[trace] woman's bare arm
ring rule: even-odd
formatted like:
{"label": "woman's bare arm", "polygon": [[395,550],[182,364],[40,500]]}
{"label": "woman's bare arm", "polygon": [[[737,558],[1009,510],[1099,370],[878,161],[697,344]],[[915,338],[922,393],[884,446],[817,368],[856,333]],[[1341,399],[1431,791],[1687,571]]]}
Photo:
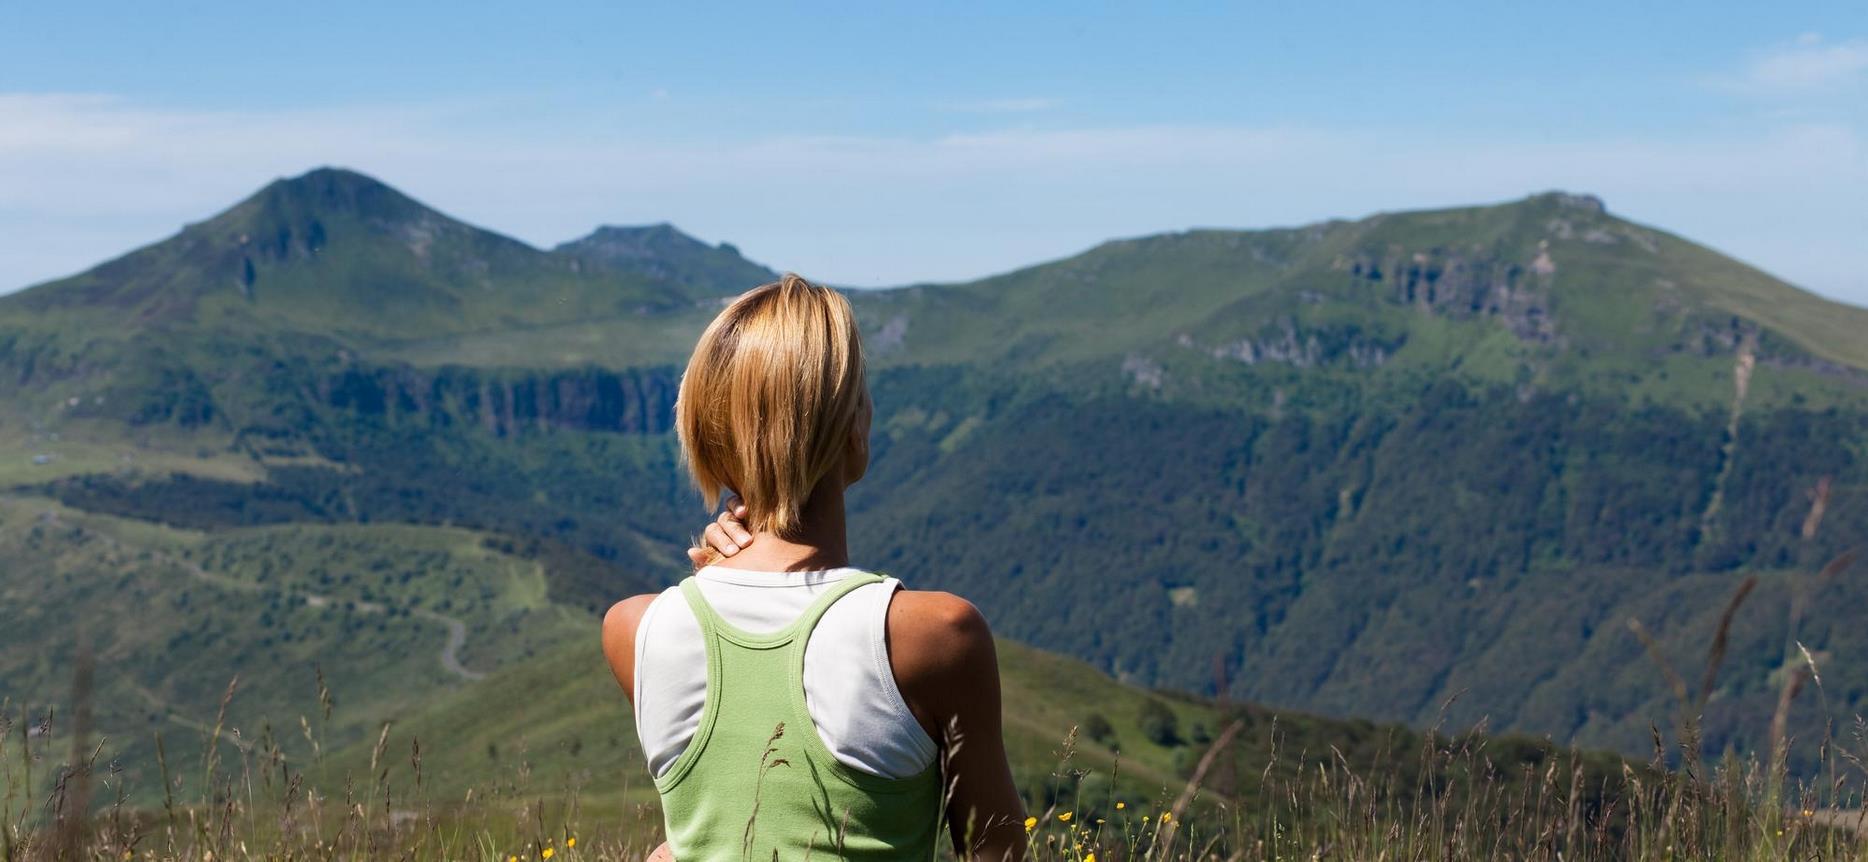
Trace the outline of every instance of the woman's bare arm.
{"label": "woman's bare arm", "polygon": [[[627,697],[633,702],[633,686],[635,651],[635,633],[646,610],[657,594],[643,594],[626,599],[613,605],[604,618],[601,634],[602,648],[613,675]],[[646,862],[673,862],[673,855],[665,841],[646,857]]]}
{"label": "woman's bare arm", "polygon": [[887,616],[891,666],[912,712],[935,739],[942,740],[949,796],[947,811],[951,837],[958,858],[986,862],[1022,859],[1025,851],[1024,808],[1011,775],[1002,733],[1001,696],[995,646],[989,627],[977,609],[962,598],[943,592],[901,591],[894,597]]}

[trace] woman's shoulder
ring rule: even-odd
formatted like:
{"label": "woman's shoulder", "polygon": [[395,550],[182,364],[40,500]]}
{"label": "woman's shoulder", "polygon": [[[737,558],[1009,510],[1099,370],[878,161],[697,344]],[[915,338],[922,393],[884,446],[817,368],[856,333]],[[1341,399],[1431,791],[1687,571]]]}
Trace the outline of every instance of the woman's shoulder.
{"label": "woman's shoulder", "polygon": [[663,593],[646,593],[618,601],[606,612],[601,628],[601,645],[607,661],[620,686],[633,698],[633,682],[637,632],[650,608]]}
{"label": "woman's shoulder", "polygon": [[898,623],[910,630],[932,636],[949,636],[982,632],[989,634],[987,623],[983,615],[973,603],[958,595],[942,591],[909,589],[905,587],[896,592],[890,611],[890,622],[892,631]]}
{"label": "woman's shoulder", "polygon": [[603,637],[606,647],[613,642],[632,641],[634,634],[650,607],[663,593],[657,592],[632,596],[614,603],[606,613],[602,625]]}
{"label": "woman's shoulder", "polygon": [[890,661],[899,682],[910,685],[919,682],[939,682],[974,676],[985,667],[997,668],[990,627],[980,610],[966,599],[948,592],[902,589],[896,593],[888,609],[887,620]]}

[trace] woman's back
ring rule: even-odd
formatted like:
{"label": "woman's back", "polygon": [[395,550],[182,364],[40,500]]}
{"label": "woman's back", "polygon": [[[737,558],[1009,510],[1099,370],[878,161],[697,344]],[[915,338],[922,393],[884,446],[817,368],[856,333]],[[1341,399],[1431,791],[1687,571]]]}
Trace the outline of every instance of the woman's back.
{"label": "woman's back", "polygon": [[[678,860],[801,858],[822,854],[827,858],[907,860],[933,857],[941,808],[941,775],[931,756],[916,773],[891,778],[852,766],[836,755],[816,729],[862,706],[861,701],[878,692],[844,685],[851,702],[808,704],[805,675],[808,649],[826,613],[857,591],[884,584],[879,576],[852,570],[824,588],[792,623],[769,631],[748,631],[723,618],[707,600],[698,577],[684,581],[679,594],[697,624],[705,661],[706,693],[692,732],[679,754],[668,761],[654,780],[662,798],[670,846]],[[636,683],[651,691],[667,687],[661,668],[642,664],[639,654]],[[926,735],[908,714],[909,728],[892,727],[883,714],[871,731],[894,736],[907,729]],[[637,694],[652,716],[661,710],[653,698]],[[639,631],[656,625],[646,614]]]}
{"label": "woman's back", "polygon": [[[900,778],[917,774],[936,759],[938,746],[904,701],[889,662],[886,625],[889,605],[901,582],[887,578],[858,587],[827,609],[807,639],[802,682],[813,727],[832,754],[844,765],[878,776]],[[661,776],[686,747],[698,727],[707,692],[705,641],[702,628],[678,586],[664,591],[648,607],[637,627],[633,700],[637,732],[653,776]],[[730,625],[747,632],[769,632],[793,624],[812,603],[847,577],[867,574],[851,567],[799,572],[753,571],[710,565],[695,572],[695,581],[708,605]]]}

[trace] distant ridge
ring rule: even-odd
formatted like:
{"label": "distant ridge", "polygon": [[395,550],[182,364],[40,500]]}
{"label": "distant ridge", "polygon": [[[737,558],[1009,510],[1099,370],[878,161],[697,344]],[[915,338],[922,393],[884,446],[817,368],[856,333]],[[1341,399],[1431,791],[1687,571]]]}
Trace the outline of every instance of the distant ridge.
{"label": "distant ridge", "polygon": [[[1693,242],[1612,214],[1596,195],[1554,190],[1495,205],[1378,213],[1355,221],[1334,220],[1290,228],[1259,230],[1200,229],[1111,240],[1080,254],[973,282],[861,293],[891,362],[922,363],[1014,356],[1059,362],[1193,345],[1213,355],[1299,364],[1377,362],[1409,343],[1425,346],[1427,318],[1485,325],[1467,332],[1474,339],[1502,326],[1513,352],[1532,350],[1538,367],[1600,378],[1600,361],[1612,355],[1634,375],[1662,373],[1652,365],[1660,356],[1728,349],[1740,330],[1768,333],[1759,359],[1856,375],[1868,371],[1868,311],[1809,293]],[[1441,345],[1459,352],[1477,345]]]}
{"label": "distant ridge", "polygon": [[[1596,195],[1559,189],[1496,205],[1379,213],[1361,219],[1268,230],[1203,229],[1108,241],[1081,254],[974,282],[855,292],[875,327],[879,355],[891,362],[967,361],[1025,353],[1058,359],[1123,353],[1171,341],[1205,344],[1210,353],[1328,363],[1335,349],[1368,363],[1399,349],[1416,322],[1400,309],[1503,326],[1519,341],[1564,353],[1565,344],[1623,353],[1628,361],[1732,338],[1733,319],[1768,335],[1759,357],[1817,368],[1868,370],[1868,311],[1815,296],[1702,246],[1613,215]],[[206,325],[225,330],[288,331],[356,343],[422,342],[426,362],[437,338],[497,333],[498,351],[464,343],[461,361],[527,356],[511,331],[685,313],[773,278],[774,270],[745,258],[731,243],[704,244],[667,223],[604,227],[547,251],[449,217],[364,173],[325,167],[273,182],[222,213],[76,276],[0,297],[0,314],[110,315],[112,335],[159,327]],[[554,336],[537,353],[607,363],[678,359],[677,341],[644,335],[614,361],[601,349],[562,353]],[[1317,303],[1341,304],[1366,318],[1349,341],[1306,328]],[[1095,339],[1056,337],[1084,327],[1103,327]]]}
{"label": "distant ridge", "polygon": [[555,246],[553,252],[572,257],[590,266],[635,272],[685,283],[714,285],[724,288],[723,292],[735,293],[775,279],[778,273],[766,267],[745,259],[732,244],[708,245],[664,222],[646,226],[602,226],[587,236]]}

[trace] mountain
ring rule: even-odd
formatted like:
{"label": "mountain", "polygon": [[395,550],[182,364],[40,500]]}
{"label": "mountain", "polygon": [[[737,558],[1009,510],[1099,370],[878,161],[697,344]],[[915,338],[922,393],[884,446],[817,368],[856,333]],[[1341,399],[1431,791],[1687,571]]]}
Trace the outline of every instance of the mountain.
{"label": "mountain", "polygon": [[575,258],[586,266],[636,272],[652,277],[684,284],[719,285],[719,292],[734,292],[737,286],[762,284],[776,279],[779,273],[747,260],[730,244],[708,245],[686,235],[667,223],[639,227],[603,226],[586,237],[554,247],[557,254]]}
{"label": "mountain", "polygon": [[[1823,663],[1824,705],[1798,700],[1791,725],[1808,735],[1868,701],[1868,637],[1849,615],[1868,595],[1861,578],[1812,576],[1868,528],[1868,311],[1821,299],[1680,237],[1619,217],[1589,195],[1545,193],[1493,206],[1397,213],[1269,231],[1201,230],[1114,241],[1072,257],[973,282],[851,292],[875,365],[875,464],[850,499],[858,562],[974,599],[1004,636],[1086,661],[1126,682],[1328,714],[1423,725],[1445,718],[1640,753],[1676,708],[1627,621],[1640,619],[1675,666],[1694,667],[1737,586],[1754,576],[1761,585],[1733,617],[1727,658],[1706,714],[1709,749],[1760,747],[1797,642]],[[357,529],[370,535],[367,561],[300,566],[317,587],[392,578],[462,603],[432,531],[462,531],[514,575],[477,589],[484,618],[437,611],[518,638],[502,651],[523,656],[527,612],[581,616],[679,575],[679,550],[706,514],[683,481],[668,421],[681,362],[718,302],[771,271],[664,227],[604,230],[546,252],[452,221],[361,175],[325,170],[275,184],[215,219],[81,275],[0,299],[0,482],[22,503],[215,543],[268,534],[315,548]],[[374,681],[421,674],[407,639],[445,627],[383,617],[346,624],[346,646],[391,648],[400,664],[353,660]],[[266,637],[217,616],[215,649]],[[241,551],[226,570],[258,580],[272,552]],[[47,581],[4,577],[10,601],[31,601]],[[375,715],[426,689],[391,685]],[[32,558],[31,529],[4,559]],[[179,697],[199,704],[219,681]]]}
{"label": "mountain", "polygon": [[1615,217],[1594,197],[1548,192],[1499,206],[1391,214],[1292,229],[1254,232],[1200,230],[1106,243],[1078,256],[973,283],[865,293],[879,351],[895,364],[963,364],[986,360],[1050,364],[1147,354],[1204,353],[1218,359],[1308,367],[1458,364],[1460,373],[1496,379],[1522,365],[1554,385],[1585,386],[1605,368],[1646,376],[1676,354],[1729,353],[1742,329],[1760,336],[1763,360],[1862,381],[1868,362],[1868,310],[1824,300],[1685,240]]}
{"label": "mountain", "polygon": [[[1446,715],[1637,752],[1674,709],[1627,621],[1658,627],[1674,665],[1693,667],[1716,629],[1724,601],[1751,575],[1763,585],[1735,618],[1732,650],[1707,720],[1714,746],[1758,746],[1790,663],[1786,638],[1813,638],[1842,665],[1868,649],[1846,609],[1867,596],[1858,577],[1817,582],[1814,570],[1861,540],[1867,527],[1868,311],[1820,299],[1686,240],[1615,217],[1590,196],[1546,193],[1504,205],[1385,215],[1274,232],[1196,231],[1108,243],[1079,256],[969,284],[907,288],[862,297],[886,421],[870,492],[852,501],[863,553],[981,599],[1012,632],[1139,680],[1204,690],[1220,663],[1232,695],[1327,712],[1425,724]],[[1852,716],[1865,690],[1852,680],[1835,717]],[[1821,725],[1814,709],[1798,715],[1812,736]]]}
{"label": "mountain", "polygon": [[348,170],[326,168],[273,182],[241,203],[168,239],[66,279],[33,287],[0,301],[0,312],[19,325],[54,323],[95,327],[118,337],[147,330],[206,329],[219,338],[288,332],[330,338],[352,347],[373,347],[456,334],[596,319],[625,318],[683,310],[768,274],[727,247],[708,247],[665,225],[647,229],[606,229],[550,252],[452,219],[374,179]]}
{"label": "mountain", "polygon": [[[557,251],[544,251],[442,215],[371,177],[326,167],[272,183],[242,202],[171,237],[69,278],[35,286],[0,298],[0,359],[20,372],[0,387],[24,406],[145,427],[151,419],[174,420],[191,427],[245,427],[265,419],[239,413],[239,406],[270,404],[265,392],[209,393],[217,387],[297,386],[302,380],[253,380],[259,369],[318,362],[323,377],[322,392],[356,369],[355,358],[437,357],[427,366],[452,365],[460,343],[508,342],[518,351],[506,366],[585,366],[591,349],[623,366],[672,363],[681,334],[704,319],[712,303],[769,273],[726,247],[708,247],[665,225],[645,230],[606,229]],[[627,388],[609,375],[595,385],[556,389],[599,415],[629,413]],[[432,383],[418,401],[448,400],[447,383]],[[565,336],[563,327],[584,329],[581,336]],[[215,409],[235,410],[221,421]]]}

